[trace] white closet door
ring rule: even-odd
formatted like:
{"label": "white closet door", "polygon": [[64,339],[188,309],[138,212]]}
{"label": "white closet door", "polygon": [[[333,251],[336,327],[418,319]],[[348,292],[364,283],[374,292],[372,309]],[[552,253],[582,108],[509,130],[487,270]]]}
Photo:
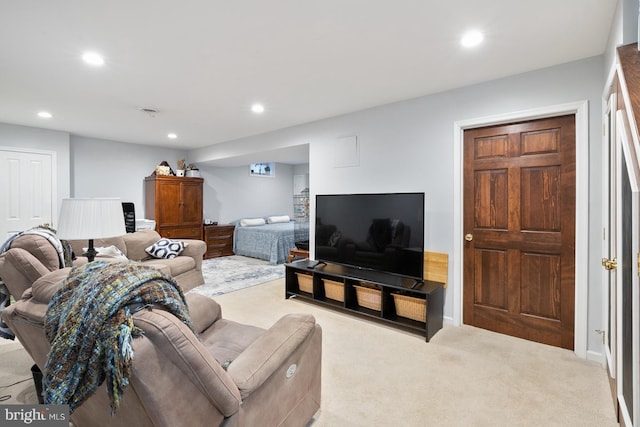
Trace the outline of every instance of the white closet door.
{"label": "white closet door", "polygon": [[640,260],[640,168],[637,155],[638,151],[631,138],[628,124],[624,115],[619,112],[617,116],[617,138],[619,148],[617,206],[618,257],[617,280],[617,334],[618,342],[617,367],[617,395],[620,412],[626,426],[640,426],[640,394],[639,343],[640,339],[639,326],[640,286],[638,264]]}
{"label": "white closet door", "polygon": [[605,131],[605,137],[603,141],[603,176],[607,185],[603,185],[603,244],[602,248],[603,270],[603,312],[606,316],[603,320],[605,356],[610,378],[616,379],[616,349],[617,345],[616,324],[616,303],[617,299],[616,295],[617,287],[616,280],[617,276],[616,271],[617,267],[613,266],[617,259],[616,203],[617,187],[617,161],[618,153],[616,141],[615,111],[616,103],[616,95],[612,94],[610,98],[607,111],[604,119]]}
{"label": "white closet door", "polygon": [[0,197],[2,201],[0,205],[0,243],[14,233],[46,223],[53,225],[56,182],[54,172],[54,161],[55,153],[49,152],[15,149],[0,147]]}

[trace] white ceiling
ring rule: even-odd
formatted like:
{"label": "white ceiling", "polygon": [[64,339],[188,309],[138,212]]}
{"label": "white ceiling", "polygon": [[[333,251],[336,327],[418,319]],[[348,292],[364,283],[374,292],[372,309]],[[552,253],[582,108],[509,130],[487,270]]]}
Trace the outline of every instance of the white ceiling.
{"label": "white ceiling", "polygon": [[[272,0],[190,0],[66,1],[5,0],[0,7],[0,122],[59,130],[82,136],[187,149],[201,147],[376,106],[602,54],[605,49],[616,5],[616,0]],[[472,50],[460,47],[459,37],[470,28],[485,32],[485,44]],[[107,62],[102,68],[90,68],[79,59],[84,50],[100,51]],[[262,102],[267,110],[260,116],[249,111],[253,102]],[[35,115],[40,110],[50,111],[55,117],[44,121]],[[160,110],[153,118],[139,111],[140,107]],[[168,132],[175,132],[179,139],[167,139]]]}

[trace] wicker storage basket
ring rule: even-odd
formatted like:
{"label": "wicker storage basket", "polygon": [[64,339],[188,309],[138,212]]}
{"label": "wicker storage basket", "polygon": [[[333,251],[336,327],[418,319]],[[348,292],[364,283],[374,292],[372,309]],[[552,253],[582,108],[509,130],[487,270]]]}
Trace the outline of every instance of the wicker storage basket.
{"label": "wicker storage basket", "polygon": [[313,289],[313,276],[307,274],[297,273],[296,273],[298,280],[298,282],[299,290],[303,292],[312,293]]}
{"label": "wicker storage basket", "polygon": [[326,298],[342,302],[344,302],[344,283],[327,279],[323,279],[325,294]]}
{"label": "wicker storage basket", "polygon": [[380,290],[364,286],[354,285],[356,292],[357,300],[359,306],[365,307],[373,310],[380,311],[381,309],[381,292]]}
{"label": "wicker storage basket", "polygon": [[426,300],[420,298],[412,297],[400,294],[392,293],[395,305],[397,315],[400,316],[422,322],[426,322]]}

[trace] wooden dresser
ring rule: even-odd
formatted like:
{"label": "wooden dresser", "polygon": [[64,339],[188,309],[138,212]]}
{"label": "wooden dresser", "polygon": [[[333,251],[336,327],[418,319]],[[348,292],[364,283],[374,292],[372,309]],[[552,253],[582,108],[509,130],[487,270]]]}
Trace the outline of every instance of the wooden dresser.
{"label": "wooden dresser", "polygon": [[150,176],[145,178],[145,218],[156,220],[156,231],[163,237],[193,239],[203,240],[203,178],[176,177],[170,176]]}
{"label": "wooden dresser", "polygon": [[204,225],[204,237],[207,247],[204,257],[205,259],[217,257],[234,255],[233,248],[233,238],[235,226],[233,225]]}

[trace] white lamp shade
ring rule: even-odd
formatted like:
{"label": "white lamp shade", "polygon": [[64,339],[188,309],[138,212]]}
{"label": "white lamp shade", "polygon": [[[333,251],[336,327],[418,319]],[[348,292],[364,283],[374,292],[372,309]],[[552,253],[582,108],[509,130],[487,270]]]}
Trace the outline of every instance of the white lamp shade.
{"label": "white lamp shade", "polygon": [[122,207],[121,200],[116,198],[97,198],[93,199],[81,198],[74,199],[63,199],[58,222],[57,231],[57,237],[61,239],[70,240],[80,240],[106,238],[124,235],[126,232]]}

